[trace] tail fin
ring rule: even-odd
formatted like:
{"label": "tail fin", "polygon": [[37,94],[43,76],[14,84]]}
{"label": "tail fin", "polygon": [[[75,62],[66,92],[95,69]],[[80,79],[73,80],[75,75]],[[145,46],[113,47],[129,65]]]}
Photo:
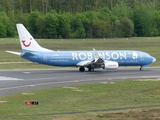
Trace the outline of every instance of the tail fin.
{"label": "tail fin", "polygon": [[51,50],[44,48],[39,45],[28,31],[23,25],[24,24],[16,24],[18,32],[19,37],[22,50],[23,51],[51,51]]}

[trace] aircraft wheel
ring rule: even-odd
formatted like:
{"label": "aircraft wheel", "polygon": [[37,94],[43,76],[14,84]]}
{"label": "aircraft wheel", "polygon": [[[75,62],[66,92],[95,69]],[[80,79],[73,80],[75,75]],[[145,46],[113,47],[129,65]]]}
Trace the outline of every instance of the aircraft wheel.
{"label": "aircraft wheel", "polygon": [[142,67],[141,66],[140,71],[143,71],[145,69]]}
{"label": "aircraft wheel", "polygon": [[80,72],[84,72],[85,70],[85,68],[84,67],[80,67],[79,70]]}
{"label": "aircraft wheel", "polygon": [[88,68],[89,73],[90,72],[93,72],[94,70],[94,68],[90,68],[92,67]]}

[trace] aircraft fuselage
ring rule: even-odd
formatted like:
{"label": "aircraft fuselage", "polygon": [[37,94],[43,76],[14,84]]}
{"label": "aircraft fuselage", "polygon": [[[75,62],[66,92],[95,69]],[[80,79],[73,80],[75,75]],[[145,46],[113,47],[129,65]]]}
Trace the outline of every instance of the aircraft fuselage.
{"label": "aircraft fuselage", "polygon": [[[29,51],[34,55],[24,55],[23,53],[21,54],[22,58],[24,58],[33,62],[37,62],[41,64],[44,64],[56,66],[76,66],[76,64],[82,61],[93,60],[94,58],[93,51],[64,51],[38,52],[33,51],[35,52]],[[147,53],[139,51],[125,50],[109,50],[105,51],[97,51],[100,56],[103,60],[116,61],[119,65],[120,66],[145,66],[153,62],[155,58],[151,56]],[[26,54],[26,51],[25,52]]]}

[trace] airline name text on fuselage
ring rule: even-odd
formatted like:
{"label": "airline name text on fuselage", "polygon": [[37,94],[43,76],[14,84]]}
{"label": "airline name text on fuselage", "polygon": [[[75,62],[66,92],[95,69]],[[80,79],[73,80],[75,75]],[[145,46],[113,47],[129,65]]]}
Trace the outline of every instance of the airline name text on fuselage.
{"label": "airline name text on fuselage", "polygon": [[[136,52],[128,52],[130,53],[122,52],[100,52],[98,53],[101,58],[107,60],[111,59],[115,60],[120,59],[127,59],[127,58],[129,54],[132,59],[137,59],[138,55]],[[92,60],[94,57],[92,52],[77,52],[79,53],[75,52],[72,52],[72,60],[84,60],[89,59],[87,60]]]}

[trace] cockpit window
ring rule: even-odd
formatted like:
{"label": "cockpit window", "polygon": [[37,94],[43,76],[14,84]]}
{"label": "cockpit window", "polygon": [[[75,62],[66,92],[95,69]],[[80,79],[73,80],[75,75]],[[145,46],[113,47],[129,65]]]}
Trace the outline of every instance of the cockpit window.
{"label": "cockpit window", "polygon": [[149,54],[145,54],[146,57],[150,57],[150,55]]}

